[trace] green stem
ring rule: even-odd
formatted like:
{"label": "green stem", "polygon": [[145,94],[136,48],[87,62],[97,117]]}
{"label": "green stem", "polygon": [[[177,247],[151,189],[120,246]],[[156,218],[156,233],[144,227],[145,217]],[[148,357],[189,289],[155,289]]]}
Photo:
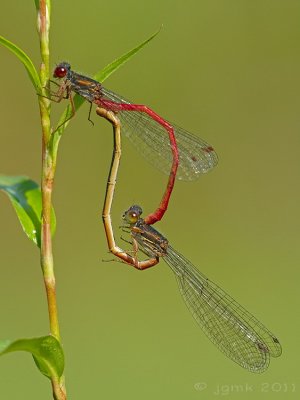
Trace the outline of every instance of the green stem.
{"label": "green stem", "polygon": [[[48,147],[51,135],[50,122],[50,101],[44,97],[40,97],[40,109],[42,125],[42,132],[43,136],[42,145],[42,179],[41,183],[42,197],[42,217],[41,240],[41,264],[43,272],[48,302],[50,326],[51,333],[60,341],[59,326],[58,321],[55,288],[55,278],[53,266],[52,244],[51,231],[51,214],[52,194],[55,169],[55,165],[52,161],[53,157]],[[41,82],[43,89],[47,86],[49,79],[49,33],[50,15],[47,2],[46,0],[40,0],[40,8],[38,14],[38,28],[40,36],[40,47],[42,60],[40,74]]]}
{"label": "green stem", "polygon": [[[51,133],[50,114],[51,102],[45,97],[40,96],[39,100],[42,129],[42,177],[41,181],[42,201],[41,240],[41,265],[47,297],[50,328],[50,332],[56,339],[60,341],[60,335],[56,295],[56,286],[53,261],[51,229],[51,217],[52,195],[56,164],[57,148],[56,146],[55,151],[51,145]],[[43,94],[48,95],[45,92],[49,82],[49,39],[50,17],[50,0],[40,0],[39,5],[37,23],[40,40],[41,61],[40,76]],[[66,391],[64,381],[64,375],[58,381],[55,377],[51,379],[54,400],[66,400]]]}

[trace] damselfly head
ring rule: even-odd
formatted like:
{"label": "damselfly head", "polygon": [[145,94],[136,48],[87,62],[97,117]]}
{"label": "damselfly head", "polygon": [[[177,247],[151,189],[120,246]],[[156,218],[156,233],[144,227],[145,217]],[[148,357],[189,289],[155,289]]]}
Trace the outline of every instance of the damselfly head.
{"label": "damselfly head", "polygon": [[137,205],[132,205],[123,215],[123,219],[128,223],[131,225],[136,223],[140,217],[142,213],[143,212],[141,207]]}
{"label": "damselfly head", "polygon": [[56,78],[60,79],[65,77],[70,70],[71,68],[70,64],[66,62],[60,62],[62,63],[58,64],[54,70],[53,75],[54,78]]}

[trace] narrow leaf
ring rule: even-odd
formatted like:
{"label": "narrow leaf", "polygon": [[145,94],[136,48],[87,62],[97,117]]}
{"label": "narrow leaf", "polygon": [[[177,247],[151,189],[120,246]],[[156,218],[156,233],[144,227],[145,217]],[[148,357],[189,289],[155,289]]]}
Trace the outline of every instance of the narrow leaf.
{"label": "narrow leaf", "polygon": [[49,335],[49,336],[27,339],[20,339],[15,341],[7,340],[0,340],[0,356],[15,351],[25,351],[31,353],[38,368],[42,374],[49,378],[58,378],[62,376],[64,369],[64,356],[62,348],[57,339]]}
{"label": "narrow leaf", "polygon": [[[22,227],[27,236],[37,245],[40,247],[41,235],[41,222],[42,202],[41,191],[37,183],[25,176],[8,176],[0,175],[0,190],[7,194],[16,212]],[[54,235],[56,226],[56,220],[54,210],[52,207],[51,218],[51,229],[52,235]]]}
{"label": "narrow leaf", "polygon": [[[96,80],[102,83],[106,79],[113,73],[133,57],[137,53],[147,44],[153,39],[157,36],[161,29],[160,29],[143,42],[128,52],[112,62],[105,67],[100,71],[96,73],[93,77]],[[72,112],[70,104],[63,113],[59,121],[58,126],[60,126],[67,119],[71,116]],[[75,110],[78,110],[85,100],[80,96],[76,94],[74,97]],[[56,131],[57,135],[61,135],[64,130],[67,126],[70,121],[70,119]]]}
{"label": "narrow leaf", "polygon": [[39,89],[41,90],[41,84],[40,79],[38,73],[35,68],[33,63],[27,54],[17,46],[13,43],[1,36],[0,37],[0,43],[2,44],[19,58],[20,61],[22,62],[26,69],[30,79],[34,86],[36,90]]}

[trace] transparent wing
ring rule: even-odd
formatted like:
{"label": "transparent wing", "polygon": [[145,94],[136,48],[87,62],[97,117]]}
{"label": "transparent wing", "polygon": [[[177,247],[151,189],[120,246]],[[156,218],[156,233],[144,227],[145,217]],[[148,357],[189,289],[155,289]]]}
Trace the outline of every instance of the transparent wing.
{"label": "transparent wing", "polygon": [[[168,134],[165,128],[145,113],[134,111],[121,111],[117,113],[122,126],[122,131],[130,140],[140,153],[155,167],[169,175],[172,162],[172,152],[170,146]],[[192,180],[197,179],[200,175],[209,171],[218,164],[218,158],[216,153],[210,145],[200,138],[169,122],[173,126],[179,154],[179,166],[177,172],[177,178],[184,180]],[[118,95],[102,87],[102,91],[104,98],[117,103],[121,103],[132,104]]]}
{"label": "transparent wing", "polygon": [[195,319],[212,342],[223,352],[230,358],[244,368],[252,372],[262,372],[267,369],[270,360],[270,356],[277,357],[281,355],[281,346],[277,338],[261,323],[253,316],[220,288],[201,273],[184,257],[169,246],[164,259],[176,275],[180,290],[187,306]]}

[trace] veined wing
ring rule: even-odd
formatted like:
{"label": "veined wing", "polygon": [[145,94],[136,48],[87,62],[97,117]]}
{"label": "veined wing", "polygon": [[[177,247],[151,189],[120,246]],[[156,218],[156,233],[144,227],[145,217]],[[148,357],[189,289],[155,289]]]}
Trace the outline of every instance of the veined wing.
{"label": "veined wing", "polygon": [[199,271],[183,256],[169,246],[164,259],[176,275],[180,290],[187,306],[195,319],[212,342],[223,352],[230,358],[244,368],[252,372],[262,372],[267,369],[270,360],[270,356],[277,357],[282,353],[281,346],[277,338],[260,322],[251,314],[231,297]]}
{"label": "veined wing", "polygon": [[[165,128],[147,114],[139,111],[125,111],[123,110],[117,113],[120,120],[122,132],[126,135],[141,154],[155,167],[167,174],[171,173],[170,172],[172,161],[172,153],[169,140],[168,133]],[[177,178],[184,180],[196,180],[200,175],[209,171],[218,164],[218,157],[212,146],[200,138],[177,126],[167,121],[173,127],[177,144],[179,155],[179,166],[177,172]],[[102,91],[104,98],[117,103],[132,104],[115,93],[102,87]]]}

